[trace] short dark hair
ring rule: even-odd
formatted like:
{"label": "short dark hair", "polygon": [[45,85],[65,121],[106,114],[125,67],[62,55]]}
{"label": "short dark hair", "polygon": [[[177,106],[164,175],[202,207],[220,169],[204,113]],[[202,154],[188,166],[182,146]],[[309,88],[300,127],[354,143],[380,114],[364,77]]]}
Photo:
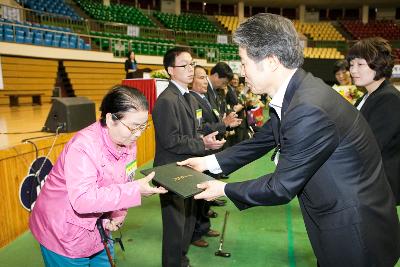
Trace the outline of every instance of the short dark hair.
{"label": "short dark hair", "polygon": [[204,67],[200,65],[196,65],[194,68],[194,71],[199,68],[202,69],[207,73],[208,73],[205,67]]}
{"label": "short dark hair", "polygon": [[340,60],[336,61],[334,66],[333,68],[333,72],[335,75],[338,71],[342,70],[343,71],[348,71],[349,69],[349,65],[347,60],[341,59],[343,60]]}
{"label": "short dark hair", "polygon": [[100,107],[101,115],[100,122],[102,126],[106,126],[106,114],[110,113],[115,115],[116,119],[120,119],[124,117],[124,113],[131,110],[144,111],[148,111],[148,103],[145,97],[138,89],[125,86],[121,85],[116,85],[105,95],[103,99]]}
{"label": "short dark hair", "polygon": [[211,70],[210,74],[212,75],[215,73],[217,73],[219,78],[227,78],[229,82],[233,77],[233,72],[229,65],[227,63],[223,62],[218,62]]}
{"label": "short dark hair", "polygon": [[369,67],[376,72],[374,80],[378,80],[384,77],[390,79],[394,65],[394,57],[392,53],[392,49],[388,41],[380,37],[373,37],[360,40],[351,47],[346,58],[348,62],[356,58],[365,59]]}
{"label": "short dark hair", "polygon": [[276,56],[282,65],[289,69],[299,68],[303,63],[303,48],[293,23],[292,21],[279,15],[267,13],[260,13],[251,17],[241,24],[235,32],[234,36],[234,40],[241,48],[245,49],[249,58],[256,62],[259,62],[267,57]]}
{"label": "short dark hair", "polygon": [[168,71],[168,67],[174,66],[176,57],[180,55],[182,53],[186,52],[190,54],[192,54],[190,49],[185,47],[176,47],[169,49],[165,54],[163,60],[163,64],[166,71],[169,75]]}

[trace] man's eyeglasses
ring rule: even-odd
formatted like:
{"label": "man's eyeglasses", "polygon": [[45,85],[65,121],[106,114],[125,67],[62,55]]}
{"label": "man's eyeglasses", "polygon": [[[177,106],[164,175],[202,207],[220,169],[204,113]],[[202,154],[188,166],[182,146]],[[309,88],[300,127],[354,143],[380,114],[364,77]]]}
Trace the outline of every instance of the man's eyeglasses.
{"label": "man's eyeglasses", "polygon": [[144,131],[150,126],[146,122],[137,126],[133,128],[127,125],[123,122],[114,114],[112,114],[112,117],[117,120],[123,125],[130,131],[132,135],[139,131],[143,132]]}
{"label": "man's eyeglasses", "polygon": [[194,61],[193,62],[183,65],[176,65],[171,67],[177,67],[184,68],[186,70],[190,69],[189,68],[190,65],[193,69],[195,67],[197,63]]}

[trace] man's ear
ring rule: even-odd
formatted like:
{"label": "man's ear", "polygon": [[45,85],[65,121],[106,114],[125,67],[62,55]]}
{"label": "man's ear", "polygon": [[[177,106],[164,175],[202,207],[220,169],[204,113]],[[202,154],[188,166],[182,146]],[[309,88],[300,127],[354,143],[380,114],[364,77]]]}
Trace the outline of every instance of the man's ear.
{"label": "man's ear", "polygon": [[172,78],[173,75],[171,74],[173,71],[173,67],[167,67],[167,74]]}
{"label": "man's ear", "polygon": [[279,59],[274,55],[266,58],[268,63],[271,70],[272,71],[274,71],[279,67],[280,63]]}

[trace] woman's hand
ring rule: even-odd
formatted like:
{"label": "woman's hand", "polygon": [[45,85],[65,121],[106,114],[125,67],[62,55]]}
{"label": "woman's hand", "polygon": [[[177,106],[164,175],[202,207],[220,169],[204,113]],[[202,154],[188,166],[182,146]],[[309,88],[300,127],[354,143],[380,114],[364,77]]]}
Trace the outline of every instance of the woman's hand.
{"label": "woman's hand", "polygon": [[105,229],[111,231],[116,231],[123,225],[123,221],[121,222],[114,220],[106,220],[105,225]]}
{"label": "woman's hand", "polygon": [[168,192],[165,188],[161,187],[154,187],[150,186],[150,182],[153,178],[155,174],[155,172],[153,172],[141,179],[137,180],[137,182],[139,185],[139,190],[141,194],[145,196],[149,196],[155,194],[163,194]]}

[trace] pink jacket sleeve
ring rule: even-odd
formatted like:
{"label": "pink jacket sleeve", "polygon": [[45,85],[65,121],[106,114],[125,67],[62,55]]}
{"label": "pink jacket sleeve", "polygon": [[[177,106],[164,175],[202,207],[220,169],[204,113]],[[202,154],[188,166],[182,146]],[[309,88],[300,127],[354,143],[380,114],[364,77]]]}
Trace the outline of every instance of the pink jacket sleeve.
{"label": "pink jacket sleeve", "polygon": [[[136,181],[124,183],[112,183],[105,186],[99,186],[98,181],[99,170],[98,169],[98,163],[95,155],[99,151],[91,150],[89,145],[71,145],[65,156],[65,167],[64,165],[66,183],[69,200],[74,210],[79,214],[94,213],[100,213],[126,209],[130,207],[141,205],[141,196],[139,191],[139,187]],[[114,168],[125,168],[124,164]],[[112,179],[106,177],[103,179]]]}

